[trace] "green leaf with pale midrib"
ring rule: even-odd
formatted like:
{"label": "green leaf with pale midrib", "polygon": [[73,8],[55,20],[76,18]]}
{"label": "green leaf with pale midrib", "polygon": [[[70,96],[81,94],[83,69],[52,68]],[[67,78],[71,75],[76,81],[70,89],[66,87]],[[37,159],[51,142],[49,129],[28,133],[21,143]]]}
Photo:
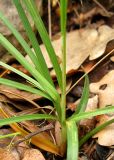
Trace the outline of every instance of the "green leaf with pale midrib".
{"label": "green leaf with pale midrib", "polygon": [[35,35],[33,31],[32,30],[31,26],[28,20],[21,4],[19,1],[20,0],[13,0],[13,2],[15,5],[17,9],[19,15],[21,19],[26,31],[29,38],[31,42],[32,46],[34,49],[36,55],[36,59],[37,63],[36,67],[49,82],[54,86],[53,82],[50,76],[46,63],[43,56],[40,48],[38,42],[38,40],[37,40]]}

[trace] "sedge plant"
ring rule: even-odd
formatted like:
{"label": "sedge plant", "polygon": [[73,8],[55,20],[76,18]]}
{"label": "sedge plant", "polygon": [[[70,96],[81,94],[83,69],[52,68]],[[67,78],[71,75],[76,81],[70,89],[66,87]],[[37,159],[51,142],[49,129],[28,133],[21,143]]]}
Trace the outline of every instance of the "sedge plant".
{"label": "sedge plant", "polygon": [[[83,143],[95,133],[106,126],[114,121],[110,121],[104,125],[100,126],[101,127],[95,129],[84,137],[80,141],[78,137],[78,125],[80,120],[93,116],[109,113],[114,111],[114,107],[109,107],[100,109],[90,112],[85,112],[86,107],[89,95],[89,82],[87,74],[85,78],[84,88],[80,103],[77,108],[75,112],[70,117],[66,118],[66,33],[67,11],[67,0],[60,0],[60,9],[61,17],[60,15],[61,37],[62,38],[61,45],[62,63],[62,67],[59,65],[56,54],[52,45],[45,27],[38,11],[35,5],[34,0],[23,0],[25,1],[17,0],[12,0],[17,9],[19,15],[21,19],[26,32],[33,48],[34,52],[23,38],[21,35],[3,14],[4,13],[0,12],[0,19],[9,29],[16,38],[23,48],[24,50],[29,56],[34,65],[34,66],[30,65],[30,64],[21,53],[18,49],[16,49],[0,32],[0,44],[4,46],[13,57],[30,73],[32,77],[29,76],[3,62],[0,62],[0,66],[2,66],[10,70],[19,75],[29,82],[32,85],[27,85],[17,82],[3,78],[0,78],[0,84],[2,84],[39,95],[44,97],[52,102],[55,109],[55,114],[51,115],[47,114],[33,114],[18,116],[7,118],[0,120],[0,125],[4,125],[27,120],[39,120],[43,119],[48,120],[48,119],[59,122],[61,126],[61,133],[60,146],[55,146],[55,144],[51,144],[52,149],[47,149],[47,150],[62,156],[67,152],[67,160],[78,160],[78,156],[79,148]],[[23,5],[25,5],[33,20],[36,28],[38,31],[43,43],[45,46],[49,57],[51,61],[56,74],[58,84],[61,90],[61,96],[57,91],[55,87],[52,79],[49,73],[49,71],[38,42],[23,8]],[[39,148],[46,150],[40,143]],[[43,145],[48,145],[47,140]],[[58,148],[58,150],[55,149]]]}

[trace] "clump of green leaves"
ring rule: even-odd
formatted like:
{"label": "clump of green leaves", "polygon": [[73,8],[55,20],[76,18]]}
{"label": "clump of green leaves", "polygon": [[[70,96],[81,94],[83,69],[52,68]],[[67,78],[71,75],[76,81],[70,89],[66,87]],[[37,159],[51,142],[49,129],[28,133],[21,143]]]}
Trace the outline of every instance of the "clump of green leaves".
{"label": "clump of green leaves", "polygon": [[[3,22],[9,29],[16,38],[31,59],[35,67],[31,66],[21,53],[0,33],[0,42],[8,51],[12,55],[16,58],[18,62],[28,70],[33,77],[28,76],[20,71],[0,61],[0,65],[14,72],[24,78],[29,82],[30,82],[31,86],[3,78],[0,78],[0,83],[6,85],[22,90],[36,94],[40,95],[51,101],[56,111],[56,115],[40,114],[25,115],[21,116],[8,118],[0,120],[0,125],[4,125],[16,122],[19,122],[27,120],[44,119],[50,119],[55,121],[59,121],[61,125],[61,144],[59,148],[58,154],[63,155],[65,151],[65,147],[67,143],[67,160],[78,160],[78,152],[79,148],[88,138],[101,128],[98,128],[88,135],[80,142],[78,138],[78,124],[80,120],[93,116],[99,115],[107,113],[114,111],[114,107],[109,107],[97,110],[93,112],[85,112],[85,107],[86,107],[89,95],[89,81],[87,75],[85,77],[85,81],[83,93],[80,103],[75,113],[70,117],[66,118],[66,33],[67,11],[67,1],[60,0],[61,22],[61,33],[62,39],[61,43],[62,49],[61,54],[62,52],[62,69],[61,69],[57,59],[57,57],[52,45],[45,27],[34,3],[34,0],[25,0],[21,2],[18,0],[13,0],[23,24],[29,39],[34,50],[34,53],[30,47],[21,35],[2,13],[0,11],[0,18]],[[39,45],[35,35],[27,18],[25,12],[21,3],[24,3],[33,20],[35,25],[46,48],[56,74],[57,79],[59,86],[61,90],[61,96],[57,91],[52,80],[47,67],[46,63]],[[102,128],[109,124],[109,123],[101,127]],[[55,152],[52,150],[53,154]],[[42,149],[45,149],[40,146]],[[112,121],[109,122],[112,123]]]}

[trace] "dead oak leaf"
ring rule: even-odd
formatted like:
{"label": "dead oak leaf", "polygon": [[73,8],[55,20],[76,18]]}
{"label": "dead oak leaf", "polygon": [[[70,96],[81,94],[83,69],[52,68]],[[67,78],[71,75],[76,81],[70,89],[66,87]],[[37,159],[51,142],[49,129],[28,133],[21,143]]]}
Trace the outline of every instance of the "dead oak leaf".
{"label": "dead oak leaf", "polygon": [[0,160],[19,160],[20,159],[18,154],[16,150],[12,151],[10,151],[6,149],[0,148]]}
{"label": "dead oak leaf", "polygon": [[90,91],[93,93],[98,94],[99,98],[99,106],[100,108],[103,107],[110,105],[114,105],[114,70],[113,70],[109,72],[98,82],[96,83],[91,83],[90,86]]}
{"label": "dead oak leaf", "polygon": [[[67,45],[67,56],[66,72],[69,73],[76,71],[80,66],[87,58],[88,56],[90,60],[91,60],[95,59],[101,56],[105,51],[107,43],[113,39],[114,39],[114,29],[111,28],[105,25],[98,27],[98,30],[89,28],[86,28],[70,32],[71,33],[67,33],[67,39],[66,37]],[[52,41],[52,44],[55,50],[55,52],[61,64],[60,58],[61,59],[62,59],[61,56],[62,55],[61,50],[61,37],[60,39]],[[46,50],[44,45],[41,45],[40,47],[41,49],[47,64],[48,68],[52,68],[52,65]],[[27,54],[26,59],[31,63],[32,65],[32,63],[28,55]],[[52,74],[54,74],[53,71]]]}
{"label": "dead oak leaf", "polygon": [[[95,41],[97,37],[97,31],[93,29],[82,29],[82,30],[70,32],[71,33],[67,33],[67,66],[66,64],[67,68],[66,69],[68,73],[71,70],[76,70],[85,60],[89,55],[89,45],[94,44]],[[52,43],[52,44],[55,50],[56,55],[61,59],[61,54],[62,56],[61,49],[61,38],[57,40],[54,40]],[[40,46],[45,59],[47,64],[48,68],[52,68],[52,64],[49,58],[46,50],[44,45],[42,45]],[[31,62],[29,56],[26,56],[26,59],[30,62]]]}
{"label": "dead oak leaf", "polygon": [[[96,95],[93,97],[88,99],[88,101],[85,112],[95,111],[98,107],[98,96]],[[95,118],[91,117],[80,121],[80,125],[83,126],[85,126],[89,128],[92,128],[95,123],[94,124],[94,119]],[[79,104],[80,100],[79,98],[76,102],[69,104],[68,103],[68,108],[72,110],[72,111],[76,111],[75,110]]]}
{"label": "dead oak leaf", "polygon": [[[98,96],[96,95],[93,97],[88,99],[88,103],[87,104],[85,112],[86,111],[87,112],[96,110],[98,106]],[[80,99],[79,99],[73,103],[69,103],[68,105],[68,109],[72,109],[70,110],[75,111],[78,106],[80,102]]]}
{"label": "dead oak leaf", "polygon": [[[110,146],[114,145],[114,123],[113,123],[109,125],[99,132],[92,137],[94,138],[98,138],[98,140],[97,140],[100,145],[106,146]],[[113,116],[107,115],[102,115],[101,117],[100,115],[99,122],[97,125],[98,126],[106,122],[107,121],[112,120],[110,119],[114,119],[114,114]]]}
{"label": "dead oak leaf", "polygon": [[24,158],[21,160],[45,160],[44,156],[42,154],[39,150],[35,149],[27,149],[24,154]]}
{"label": "dead oak leaf", "polygon": [[[104,107],[110,105],[114,105],[114,70],[113,70],[109,72],[98,82],[96,83],[91,83],[90,86],[90,90],[93,94],[94,93],[98,94],[99,100],[99,108]],[[109,125],[99,132],[92,137],[97,138],[98,138],[98,142],[100,145],[109,146],[114,145],[114,123],[113,123]],[[111,114],[105,115],[103,115],[99,116],[99,123],[96,125],[98,126],[104,123],[109,120],[110,120],[114,118],[114,113]]]}
{"label": "dead oak leaf", "polygon": [[104,53],[108,42],[114,39],[114,29],[113,29],[108,26],[104,25],[100,27],[99,26],[98,32],[98,36],[96,42],[95,41],[94,46],[91,50],[90,56],[89,59],[92,60],[93,60],[99,57]]}
{"label": "dead oak leaf", "polygon": [[27,100],[28,99],[32,101],[38,99],[36,100],[41,99],[41,96],[35,94],[29,93],[31,92],[22,91],[18,90],[18,89],[3,85],[0,85],[0,93],[1,93],[10,99],[17,100],[23,100],[23,99]]}

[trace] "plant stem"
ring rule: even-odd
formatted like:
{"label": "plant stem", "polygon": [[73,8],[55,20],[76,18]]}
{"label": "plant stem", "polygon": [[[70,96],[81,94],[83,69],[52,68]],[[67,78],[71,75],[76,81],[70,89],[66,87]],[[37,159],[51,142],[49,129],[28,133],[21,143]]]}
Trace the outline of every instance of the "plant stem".
{"label": "plant stem", "polygon": [[65,112],[66,106],[66,27],[67,13],[66,14],[67,10],[67,0],[63,1],[63,0],[60,1],[61,17],[61,28],[62,44],[62,87],[61,102],[61,121],[63,124],[66,118],[66,110]]}
{"label": "plant stem", "polygon": [[62,87],[61,102],[61,122],[60,120],[62,130],[61,131],[61,143],[60,150],[61,154],[64,154],[66,149],[66,28],[67,12],[67,0],[63,1],[64,0],[60,0],[61,20],[61,32],[62,44],[61,42],[62,46],[61,45],[62,49],[61,47],[62,51]]}

